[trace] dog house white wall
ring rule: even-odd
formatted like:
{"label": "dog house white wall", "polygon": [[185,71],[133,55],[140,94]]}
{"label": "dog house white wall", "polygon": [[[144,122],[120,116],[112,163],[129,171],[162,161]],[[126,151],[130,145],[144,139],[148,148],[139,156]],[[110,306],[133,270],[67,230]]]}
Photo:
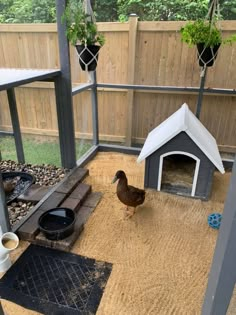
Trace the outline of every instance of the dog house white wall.
{"label": "dog house white wall", "polygon": [[[191,194],[194,197],[204,199],[208,199],[211,191],[212,181],[215,168],[216,168],[222,173],[224,173],[224,168],[215,139],[203,125],[188,108],[187,104],[183,104],[180,109],[170,116],[170,117],[149,133],[137,161],[140,162],[145,159],[145,174],[144,187],[149,188],[158,189],[160,178],[160,172],[162,168],[161,164],[163,157],[175,151],[191,157],[198,163],[198,171],[197,178],[193,179],[195,186]],[[196,175],[196,168],[195,170],[195,177]]]}

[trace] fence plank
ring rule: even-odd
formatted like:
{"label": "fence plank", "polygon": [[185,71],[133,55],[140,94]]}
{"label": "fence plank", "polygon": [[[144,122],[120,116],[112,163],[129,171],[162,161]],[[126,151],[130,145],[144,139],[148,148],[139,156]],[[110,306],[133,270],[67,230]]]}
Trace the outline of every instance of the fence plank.
{"label": "fence plank", "polygon": [[[106,43],[100,51],[97,72],[97,82],[102,83],[156,85],[199,87],[200,79],[200,68],[197,62],[196,49],[181,43],[179,30],[186,22],[137,22],[132,31],[130,23],[98,23],[98,30],[106,36]],[[119,141],[124,143],[132,138],[135,143],[142,143],[151,129],[158,125],[185,102],[195,111],[197,97],[195,93],[185,93],[161,91],[139,91],[131,92],[125,89],[117,90],[103,88],[98,91],[98,103],[100,139],[106,141]],[[57,30],[55,24],[0,24],[0,67],[33,68],[59,68],[59,61]],[[22,132],[27,133],[57,135],[57,124],[55,99],[53,85],[47,82],[35,82],[35,83],[15,89],[20,123]],[[236,151],[235,121],[236,117],[236,97],[210,94],[204,93],[201,119],[205,126],[213,134],[222,150]],[[235,89],[236,75],[236,43],[231,46],[225,46],[221,47],[214,67],[208,69],[206,87],[214,88]],[[89,92],[84,92],[80,95],[74,96],[75,137],[92,139],[92,120],[91,103]],[[75,49],[71,45],[70,49],[72,80],[74,85],[87,82],[89,78],[86,73],[80,70],[78,59]],[[6,95],[1,91],[0,96],[0,130],[11,130],[11,124]],[[220,24],[224,37],[236,32],[236,21],[222,21]],[[128,135],[126,126],[130,127]]]}

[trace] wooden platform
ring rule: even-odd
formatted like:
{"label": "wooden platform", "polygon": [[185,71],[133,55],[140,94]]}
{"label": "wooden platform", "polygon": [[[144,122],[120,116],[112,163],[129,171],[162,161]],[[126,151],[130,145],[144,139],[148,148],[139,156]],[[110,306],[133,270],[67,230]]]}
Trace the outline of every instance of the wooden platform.
{"label": "wooden platform", "polygon": [[17,197],[17,200],[25,202],[25,201],[35,203],[39,202],[52,188],[53,187],[47,186],[43,186],[39,184],[32,184],[24,193]]}
{"label": "wooden platform", "polygon": [[[98,192],[92,192],[91,186],[82,182],[84,178],[88,175],[88,170],[81,168],[76,168],[53,190],[48,195],[43,202],[36,205],[33,214],[28,219],[17,231],[18,236],[22,240],[30,241],[32,243],[62,250],[69,251],[81,232],[86,221],[97,205],[101,198],[102,194]],[[48,210],[59,206],[72,209],[76,214],[75,228],[73,234],[63,240],[55,241],[48,240],[40,231],[38,225],[38,220],[41,215]]]}

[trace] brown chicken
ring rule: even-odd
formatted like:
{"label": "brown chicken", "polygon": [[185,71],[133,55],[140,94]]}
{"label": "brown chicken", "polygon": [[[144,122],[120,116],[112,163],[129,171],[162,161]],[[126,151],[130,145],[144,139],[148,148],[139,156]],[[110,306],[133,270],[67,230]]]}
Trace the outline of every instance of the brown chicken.
{"label": "brown chicken", "polygon": [[[143,204],[143,203],[145,199],[145,190],[134,187],[130,185],[128,185],[128,181],[125,172],[121,170],[117,171],[113,180],[112,183],[114,183],[118,180],[117,188],[116,193],[117,191],[117,196],[120,201],[127,206],[125,215],[127,216],[125,217],[130,217],[134,215],[137,206]],[[128,207],[132,207],[131,211]]]}

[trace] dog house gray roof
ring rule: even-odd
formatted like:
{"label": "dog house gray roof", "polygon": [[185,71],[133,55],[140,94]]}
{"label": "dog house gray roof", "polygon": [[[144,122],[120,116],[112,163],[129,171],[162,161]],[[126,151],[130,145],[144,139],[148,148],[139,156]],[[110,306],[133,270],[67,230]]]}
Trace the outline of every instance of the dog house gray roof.
{"label": "dog house gray roof", "polygon": [[211,134],[189,109],[188,105],[184,103],[179,110],[174,113],[167,119],[149,133],[143,147],[137,160],[138,163],[145,159],[158,149],[161,147],[178,134],[183,131],[187,133],[192,140],[201,150],[209,159],[222,174],[225,172],[224,168],[218,148],[215,138]]}

